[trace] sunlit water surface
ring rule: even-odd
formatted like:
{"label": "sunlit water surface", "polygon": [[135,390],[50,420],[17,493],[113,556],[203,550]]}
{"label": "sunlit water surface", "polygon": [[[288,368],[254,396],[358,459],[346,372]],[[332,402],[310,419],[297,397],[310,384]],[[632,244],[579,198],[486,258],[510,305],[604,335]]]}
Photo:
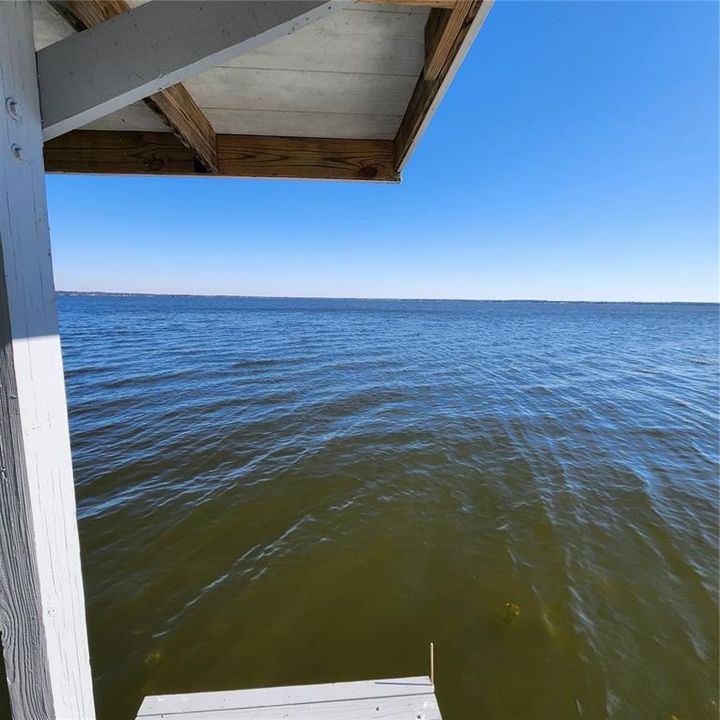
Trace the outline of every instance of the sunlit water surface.
{"label": "sunlit water surface", "polygon": [[92,661],[100,719],[130,719],[144,695],[425,674],[428,641],[435,641],[438,698],[445,720],[611,718],[664,720],[718,718],[718,307],[713,306],[61,296],[59,306],[71,421]]}

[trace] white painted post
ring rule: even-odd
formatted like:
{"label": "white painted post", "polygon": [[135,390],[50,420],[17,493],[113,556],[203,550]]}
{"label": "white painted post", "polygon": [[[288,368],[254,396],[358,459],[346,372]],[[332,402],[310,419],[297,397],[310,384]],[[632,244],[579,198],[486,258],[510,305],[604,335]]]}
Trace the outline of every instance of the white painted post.
{"label": "white painted post", "polygon": [[42,133],[30,2],[23,0],[0,0],[0,627],[13,716],[18,720],[93,720],[94,714],[65,393],[50,252],[42,146]]}

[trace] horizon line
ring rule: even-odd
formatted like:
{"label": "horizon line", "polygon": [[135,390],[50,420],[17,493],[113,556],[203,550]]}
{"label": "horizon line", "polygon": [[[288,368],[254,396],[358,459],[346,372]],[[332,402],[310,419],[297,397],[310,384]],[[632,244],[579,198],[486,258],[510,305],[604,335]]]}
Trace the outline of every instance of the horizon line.
{"label": "horizon line", "polygon": [[342,300],[365,301],[427,302],[491,302],[495,303],[506,302],[510,303],[529,302],[534,303],[619,304],[649,304],[716,305],[720,305],[720,300],[709,301],[679,300],[576,300],[520,298],[495,299],[489,298],[425,298],[330,296],[257,295],[251,295],[220,293],[155,292],[68,290],[55,290],[58,295],[118,296],[151,297],[182,297],[215,298],[263,299],[306,300]]}

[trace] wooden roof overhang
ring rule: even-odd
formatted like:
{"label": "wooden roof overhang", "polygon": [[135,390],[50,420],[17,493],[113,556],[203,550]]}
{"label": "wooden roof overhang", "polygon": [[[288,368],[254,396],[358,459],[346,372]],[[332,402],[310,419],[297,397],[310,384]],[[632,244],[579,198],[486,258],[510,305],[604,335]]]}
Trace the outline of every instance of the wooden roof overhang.
{"label": "wooden roof overhang", "polygon": [[45,171],[57,173],[295,178],[398,182],[403,168],[490,9],[492,0],[374,0],[364,2],[315,0],[233,0],[202,2],[191,0],[39,0],[34,3],[35,37],[43,123]]}

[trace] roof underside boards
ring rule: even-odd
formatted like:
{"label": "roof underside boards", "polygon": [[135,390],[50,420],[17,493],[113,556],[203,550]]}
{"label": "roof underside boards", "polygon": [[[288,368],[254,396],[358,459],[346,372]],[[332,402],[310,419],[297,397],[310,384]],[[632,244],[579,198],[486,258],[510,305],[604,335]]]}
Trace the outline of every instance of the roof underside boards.
{"label": "roof underside boards", "polygon": [[[181,88],[195,108],[191,114],[202,120],[216,145],[217,161],[209,164],[173,121],[149,97],[45,143],[45,158],[47,171],[110,174],[195,174],[211,172],[221,175],[395,181],[490,8],[492,0],[371,0],[346,4],[324,18],[183,80]],[[73,36],[79,28],[69,23],[68,10],[76,2],[75,16],[79,0],[33,0],[36,50]],[[115,8],[143,6],[148,0],[111,0]],[[84,0],[99,4],[108,0]]]}
{"label": "roof underside boards", "polygon": [[146,697],[138,711],[137,720],[251,720],[365,720],[393,719],[400,720],[442,720],[432,685],[427,677],[397,679],[267,688],[235,691],[200,693]]}
{"label": "roof underside boards", "polygon": [[[421,7],[357,3],[300,30],[187,80],[184,84],[217,133],[303,137],[393,139],[401,121],[424,63],[424,29],[429,9]],[[160,118],[142,103],[136,103],[87,125],[85,129],[109,130],[170,131]],[[47,2],[36,2],[36,45],[38,49],[74,33]]]}

